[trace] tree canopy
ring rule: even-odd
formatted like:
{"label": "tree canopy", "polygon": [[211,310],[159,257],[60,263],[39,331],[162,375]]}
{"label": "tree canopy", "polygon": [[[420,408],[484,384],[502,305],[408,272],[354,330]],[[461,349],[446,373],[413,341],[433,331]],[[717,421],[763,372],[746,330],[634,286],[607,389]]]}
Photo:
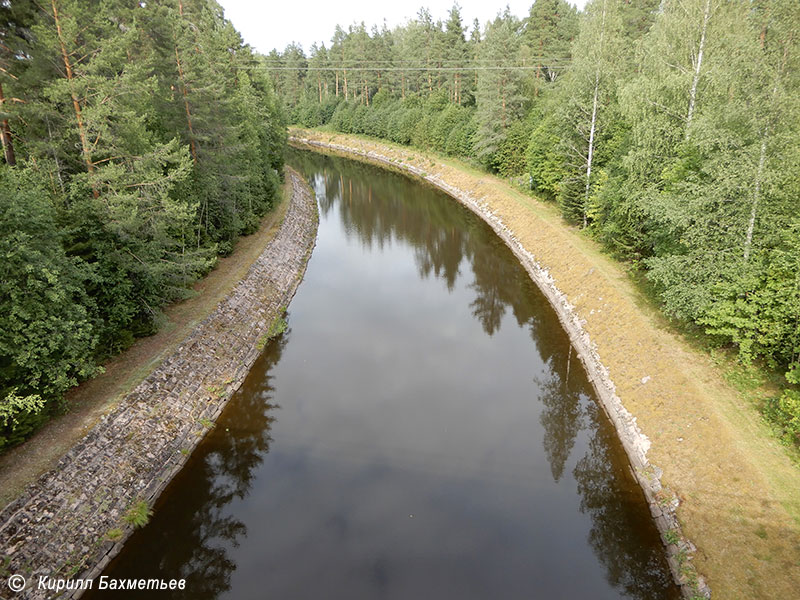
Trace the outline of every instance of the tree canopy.
{"label": "tree canopy", "polygon": [[254,231],[276,197],[283,163],[285,124],[268,76],[258,68],[262,59],[246,46],[214,0],[156,0],[147,2],[50,0],[37,3],[9,0],[0,3],[0,128],[4,164],[0,164],[0,220],[2,255],[0,274],[0,448],[22,439],[60,405],[64,391],[97,371],[99,362],[158,327],[163,305],[187,295],[188,285],[214,265],[215,255],[230,253],[238,236]]}

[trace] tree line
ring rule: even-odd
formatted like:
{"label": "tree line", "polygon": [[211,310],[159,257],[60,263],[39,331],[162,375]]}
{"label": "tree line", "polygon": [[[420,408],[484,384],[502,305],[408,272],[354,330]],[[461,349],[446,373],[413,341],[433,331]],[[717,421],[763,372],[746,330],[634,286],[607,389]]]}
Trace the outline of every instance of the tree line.
{"label": "tree line", "polygon": [[296,43],[268,55],[262,65],[275,84],[291,123],[367,135],[467,159],[529,187],[536,194],[557,204],[565,219],[601,242],[608,250],[647,276],[667,315],[702,333],[711,343],[735,348],[744,363],[756,362],[785,374],[785,393],[765,404],[764,410],[783,430],[787,440],[800,441],[800,262],[800,51],[800,4],[795,0],[591,0],[580,14],[564,0],[536,0],[523,20],[506,10],[486,24],[464,25],[458,5],[441,21],[426,10],[396,29],[336,26],[330,45],[312,45],[308,57]]}
{"label": "tree line", "polygon": [[165,304],[189,295],[188,286],[215,265],[216,256],[231,253],[238,236],[254,232],[278,195],[286,140],[284,115],[267,76],[257,68],[260,58],[243,41],[214,0],[41,0],[0,0],[0,136],[3,152],[0,173],[0,448],[21,441],[63,404],[64,391],[101,370],[100,362],[158,328]]}

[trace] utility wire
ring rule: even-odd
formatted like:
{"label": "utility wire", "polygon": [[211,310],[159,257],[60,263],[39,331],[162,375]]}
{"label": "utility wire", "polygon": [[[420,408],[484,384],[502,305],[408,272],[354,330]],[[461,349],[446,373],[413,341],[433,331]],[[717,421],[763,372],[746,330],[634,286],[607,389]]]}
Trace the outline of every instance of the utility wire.
{"label": "utility wire", "polygon": [[566,69],[570,65],[547,65],[525,66],[474,66],[452,67],[383,67],[377,66],[373,67],[355,66],[321,67],[301,67],[267,66],[262,66],[238,67],[256,70],[271,71],[325,71],[329,72],[338,71],[352,71],[356,72],[365,71],[401,71],[406,72],[410,71],[431,72],[476,71],[483,71],[500,70],[507,71],[511,70],[526,71],[545,69]]}

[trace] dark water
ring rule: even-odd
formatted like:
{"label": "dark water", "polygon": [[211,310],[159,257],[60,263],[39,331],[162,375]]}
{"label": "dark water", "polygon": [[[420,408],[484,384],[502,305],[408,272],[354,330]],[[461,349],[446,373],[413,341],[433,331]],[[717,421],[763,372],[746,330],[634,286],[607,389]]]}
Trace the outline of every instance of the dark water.
{"label": "dark water", "polygon": [[290,307],[288,331],[270,344],[214,429],[160,500],[150,524],[135,535],[105,574],[115,577],[187,578],[186,591],[160,593],[160,597],[203,599],[536,599],[677,598],[642,494],[631,475],[623,453],[551,308],[501,241],[480,220],[442,194],[400,176],[344,160],[293,151],[289,161],[313,181],[321,211],[319,238],[304,281]]}

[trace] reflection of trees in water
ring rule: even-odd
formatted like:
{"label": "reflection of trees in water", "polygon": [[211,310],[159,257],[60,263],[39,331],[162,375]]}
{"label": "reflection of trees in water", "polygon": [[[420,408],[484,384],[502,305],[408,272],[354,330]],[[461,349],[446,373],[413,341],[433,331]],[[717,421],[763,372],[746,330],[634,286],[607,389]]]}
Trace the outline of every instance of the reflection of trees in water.
{"label": "reflection of trees in water", "polygon": [[299,152],[290,158],[314,181],[322,213],[327,214],[338,205],[345,232],[356,233],[364,245],[382,247],[396,238],[412,245],[420,277],[436,276],[452,291],[464,260],[468,261],[474,277],[469,287],[476,294],[469,306],[486,333],[494,336],[509,308],[520,327],[527,327],[545,366],[542,374],[536,377],[542,406],[540,421],[544,430],[543,445],[555,482],[561,479],[580,431],[585,429],[590,439],[587,454],[579,460],[573,472],[581,499],[581,510],[591,516],[590,544],[608,571],[609,581],[629,596],[640,600],[675,597],[662,549],[639,488],[626,474],[628,465],[613,429],[594,400],[587,377],[558,319],[511,252],[483,221],[451,202],[441,201],[442,193],[378,169],[350,161]]}
{"label": "reflection of trees in water", "polygon": [[639,600],[678,598],[677,590],[672,583],[662,547],[640,488],[629,472],[628,461],[611,425],[590,389],[590,384],[577,356],[570,349],[561,353],[549,341],[559,336],[548,336],[534,325],[531,337],[539,341],[540,351],[547,361],[545,375],[536,378],[542,404],[540,419],[543,429],[543,445],[555,482],[561,479],[580,432],[584,431],[588,440],[585,454],[577,462],[572,472],[581,501],[580,509],[591,517],[590,543],[595,554],[606,569],[609,582],[629,597]]}
{"label": "reflection of trees in water", "polygon": [[623,591],[627,597],[639,600],[653,600],[679,597],[666,565],[665,555],[645,504],[641,490],[627,470],[627,461],[610,425],[596,402],[586,403],[586,411],[589,422],[588,430],[592,432],[587,452],[578,462],[573,471],[581,498],[581,511],[590,515],[592,523],[589,541],[596,555],[606,568],[609,582]]}
{"label": "reflection of trees in water", "polygon": [[[512,296],[514,288],[513,281],[513,266],[506,261],[502,253],[496,252],[489,248],[481,248],[482,244],[475,243],[477,247],[472,255],[471,265],[474,276],[474,282],[469,287],[475,291],[475,298],[470,304],[473,314],[480,322],[485,332],[490,336],[499,330],[507,306],[517,304]],[[474,240],[480,234],[476,231],[469,237]]]}
{"label": "reflection of trees in water", "polygon": [[553,353],[548,359],[548,369],[544,377],[536,378],[543,407],[540,416],[543,431],[543,445],[555,482],[561,479],[580,432],[586,432],[588,439],[586,452],[577,462],[572,472],[580,498],[580,509],[591,517],[590,544],[595,554],[606,569],[609,582],[628,597],[640,600],[654,600],[678,597],[666,564],[665,555],[640,488],[629,472],[628,461],[611,425],[599,404],[591,398],[590,387],[577,357],[569,350],[565,353]]}
{"label": "reflection of trees in water", "polygon": [[[277,406],[271,403],[274,391],[269,371],[278,361],[290,334],[286,333],[272,341],[254,367],[243,387],[233,398],[213,429],[190,458],[191,467],[184,469],[168,487],[150,523],[135,535],[104,574],[117,578],[186,578],[186,589],[158,593],[166,599],[211,599],[230,589],[230,578],[237,565],[228,555],[227,548],[236,547],[247,534],[245,524],[229,513],[229,504],[236,498],[243,498],[249,493],[255,471],[269,451],[271,426]],[[126,591],[126,598],[149,598],[152,594],[145,591]],[[94,593],[83,597],[95,598]]]}
{"label": "reflection of trees in water", "polygon": [[583,425],[581,399],[587,399],[580,383],[571,385],[564,370],[551,369],[549,378],[544,380],[536,379],[540,392],[540,399],[543,406],[540,415],[540,422],[544,428],[543,445],[555,482],[561,480],[565,466],[574,446],[577,436]]}
{"label": "reflection of trees in water", "polygon": [[394,239],[401,240],[413,247],[416,264],[421,277],[434,276],[444,281],[448,289],[452,290],[459,275],[462,261],[468,261],[475,279],[469,286],[475,291],[475,298],[471,305],[474,314],[489,335],[496,333],[508,306],[513,308],[520,324],[529,320],[531,311],[521,266],[488,226],[466,210],[444,199],[443,194],[435,189],[414,183],[399,175],[390,175],[375,168],[332,157],[310,159],[306,153],[294,153],[292,158],[313,182],[323,214],[328,214],[338,203],[339,215],[345,230],[357,234],[359,241],[368,247],[383,247]]}

